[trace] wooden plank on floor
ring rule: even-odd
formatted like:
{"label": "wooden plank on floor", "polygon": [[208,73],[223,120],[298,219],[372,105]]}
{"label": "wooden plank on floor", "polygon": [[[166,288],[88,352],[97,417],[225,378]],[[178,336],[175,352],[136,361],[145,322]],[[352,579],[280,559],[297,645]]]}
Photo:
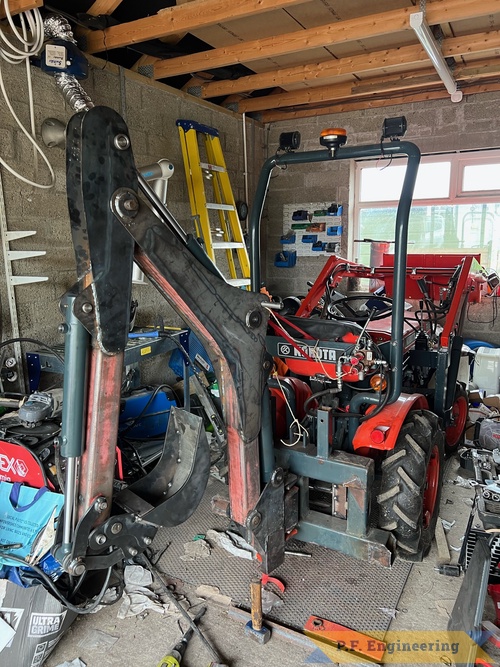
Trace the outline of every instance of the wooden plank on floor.
{"label": "wooden plank on floor", "polygon": [[438,551],[437,562],[438,565],[443,564],[447,564],[451,562],[451,558],[448,543],[442,522],[441,518],[439,516],[436,524],[435,535],[435,539]]}

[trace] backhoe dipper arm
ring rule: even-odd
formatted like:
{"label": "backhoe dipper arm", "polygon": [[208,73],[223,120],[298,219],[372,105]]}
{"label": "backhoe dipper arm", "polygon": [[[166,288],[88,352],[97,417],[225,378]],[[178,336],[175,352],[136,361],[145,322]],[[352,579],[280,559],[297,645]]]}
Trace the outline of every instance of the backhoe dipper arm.
{"label": "backhoe dipper arm", "polygon": [[[73,199],[72,226],[80,283],[85,292],[93,297],[92,306],[100,317],[93,319],[94,339],[104,357],[120,355],[124,339],[123,323],[129,314],[132,249],[135,241],[134,259],[141,269],[184,321],[196,334],[206,349],[219,380],[224,415],[228,436],[229,486],[232,519],[244,526],[248,513],[256,506],[260,493],[258,440],[261,422],[262,396],[270,365],[265,353],[265,339],[268,311],[262,304],[266,297],[232,287],[201,264],[173,230],[155,215],[138,196],[136,171],[127,128],[118,114],[106,107],[96,107],[80,116],[71,139],[78,165],[68,172],[76,182],[70,187],[78,194]],[[112,484],[115,440],[108,438],[99,442],[94,458],[105,465],[105,470],[100,469],[98,477],[104,476]],[[123,294],[119,295],[110,288],[115,280],[123,282]],[[87,326],[80,308],[76,316]],[[111,295],[112,291],[119,305],[119,313]],[[119,406],[119,389],[113,399]],[[96,463],[86,465],[96,472]],[[115,414],[108,417],[114,424]],[[81,223],[84,210],[86,223]],[[107,433],[112,436],[114,425]]]}

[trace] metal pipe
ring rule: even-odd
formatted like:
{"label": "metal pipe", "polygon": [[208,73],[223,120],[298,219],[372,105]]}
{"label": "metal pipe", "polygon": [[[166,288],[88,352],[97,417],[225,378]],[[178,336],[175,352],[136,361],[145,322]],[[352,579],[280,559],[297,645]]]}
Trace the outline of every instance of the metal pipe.
{"label": "metal pipe", "polygon": [[175,218],[170,212],[144,178],[139,172],[138,175],[138,183],[141,190],[151,204],[154,210],[159,216],[162,219],[167,222],[171,228],[183,243],[187,245],[188,239],[187,235]]}
{"label": "metal pipe", "polygon": [[71,552],[76,515],[77,493],[77,481],[78,459],[74,457],[69,457],[66,462],[64,503],[63,528],[63,534],[61,548],[61,553],[65,555]]}
{"label": "metal pipe", "polygon": [[244,111],[242,114],[243,130],[243,148],[244,170],[244,185],[245,201],[248,205],[249,197],[248,172],[248,160],[247,145],[246,122],[246,114]]}
{"label": "metal pipe", "polygon": [[[391,388],[387,404],[393,403],[400,396],[402,384],[403,338],[408,230],[410,209],[421,155],[418,147],[410,142],[392,142],[381,147],[381,143],[371,145],[352,147],[345,146],[337,149],[332,157],[328,150],[313,151],[298,153],[287,153],[269,158],[264,164],[258,182],[254,206],[252,208],[249,221],[250,257],[251,264],[252,290],[257,292],[260,288],[260,227],[261,217],[272,169],[293,164],[300,164],[345,159],[356,159],[368,157],[407,155],[408,162],[396,216],[395,231],[394,284],[391,341],[389,355],[392,377]],[[370,394],[361,394],[356,397],[357,404],[371,403]]]}
{"label": "metal pipe", "polygon": [[87,360],[90,338],[89,334],[74,314],[73,309],[75,294],[68,293],[62,298],[60,306],[65,314],[65,350],[63,383],[64,391],[61,432],[59,439],[61,456],[66,458],[65,498],[64,513],[63,536],[62,550],[64,554],[70,551],[73,532],[77,491],[77,478],[78,462],[83,453],[85,440],[84,430],[86,411]]}
{"label": "metal pipe", "polygon": [[276,165],[277,155],[267,159],[262,168],[257,185],[255,197],[250,212],[248,225],[250,265],[251,265],[251,290],[255,292],[259,292],[261,287],[260,236],[260,226],[264,204],[268,188],[272,170]]}
{"label": "metal pipe", "polygon": [[270,394],[268,385],[264,387],[261,418],[261,428],[259,444],[261,476],[264,483],[267,483],[270,479],[272,474],[276,467],[275,463],[274,450]]}
{"label": "metal pipe", "polygon": [[54,80],[57,86],[60,90],[66,102],[75,112],[86,111],[94,107],[94,104],[89,96],[74,75],[71,75],[66,73],[54,74]]}

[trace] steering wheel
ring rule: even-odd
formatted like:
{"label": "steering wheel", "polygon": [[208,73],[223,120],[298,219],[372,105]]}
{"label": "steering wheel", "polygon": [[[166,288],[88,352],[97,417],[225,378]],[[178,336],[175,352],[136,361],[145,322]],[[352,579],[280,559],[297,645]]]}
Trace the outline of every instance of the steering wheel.
{"label": "steering wheel", "polygon": [[370,319],[373,321],[386,318],[392,311],[392,299],[383,296],[373,295],[366,297],[353,295],[344,297],[329,304],[327,308],[329,318],[337,320],[346,320],[357,323],[362,323],[366,322],[370,314],[370,310],[359,311],[351,307],[349,303],[363,301],[365,304],[370,301],[376,300],[388,307],[374,314]]}

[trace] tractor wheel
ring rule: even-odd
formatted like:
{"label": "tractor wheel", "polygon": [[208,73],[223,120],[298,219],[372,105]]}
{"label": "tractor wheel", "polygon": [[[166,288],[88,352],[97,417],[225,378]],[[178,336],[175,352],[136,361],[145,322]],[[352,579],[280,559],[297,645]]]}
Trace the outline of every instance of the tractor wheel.
{"label": "tractor wheel", "polygon": [[392,532],[396,539],[399,556],[409,560],[419,560],[428,553],[433,538],[438,515],[443,473],[444,450],[443,435],[436,415],[428,411],[414,411],[409,414],[401,428],[395,446],[382,463],[382,476],[380,492],[377,498],[379,506],[379,524],[381,528]]}
{"label": "tractor wheel", "polygon": [[461,385],[457,383],[453,402],[451,409],[451,421],[445,430],[445,453],[450,454],[456,451],[458,447],[464,443],[465,434],[465,430],[468,414],[468,395]]}

